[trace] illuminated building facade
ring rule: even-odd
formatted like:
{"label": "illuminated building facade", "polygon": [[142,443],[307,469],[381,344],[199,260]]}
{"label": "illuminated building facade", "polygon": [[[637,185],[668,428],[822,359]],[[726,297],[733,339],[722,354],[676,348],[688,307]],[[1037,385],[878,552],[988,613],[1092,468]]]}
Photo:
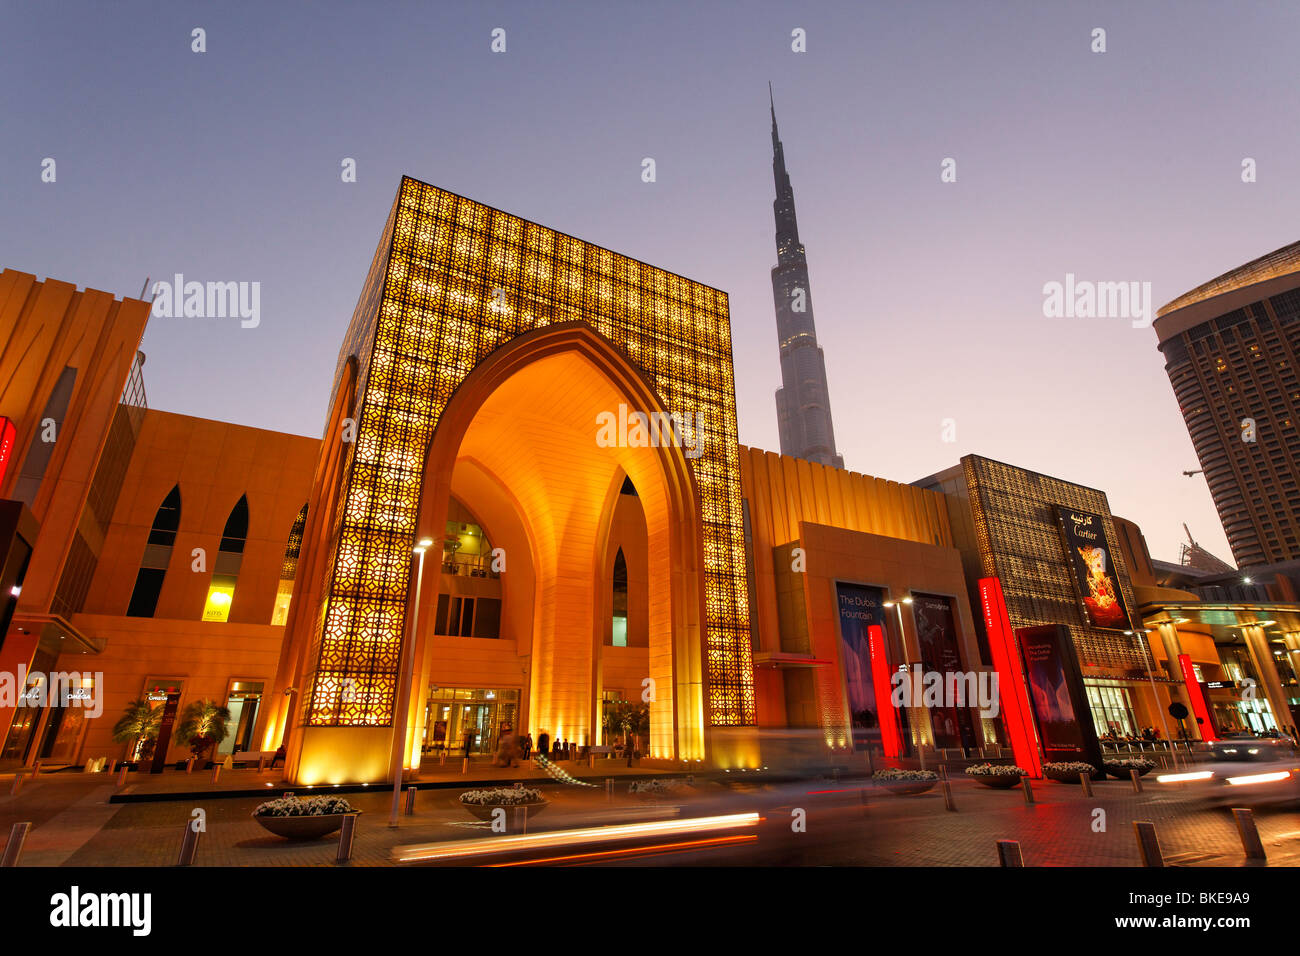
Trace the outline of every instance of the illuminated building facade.
{"label": "illuminated building facade", "polygon": [[[703,759],[708,730],[751,727],[755,715],[727,299],[718,291],[406,177],[395,200],[342,351],[303,546],[312,558],[289,613],[283,686],[297,691],[300,710],[289,723],[290,772],[305,780],[382,776],[391,743],[404,643],[412,641],[417,689],[430,683],[432,599],[408,615],[419,574],[412,546],[426,537],[440,541],[457,487],[481,487],[502,500],[502,547],[503,614],[523,614],[530,731],[568,739],[600,739],[594,689],[597,585],[605,573],[574,574],[571,562],[593,566],[620,490],[629,479],[645,512],[650,579],[663,583],[649,616],[650,753],[661,759]],[[652,432],[678,424],[677,438],[648,445],[622,427],[602,443],[597,427],[603,416],[647,416]],[[412,694],[404,753],[417,764],[429,712]],[[513,580],[526,561],[532,587],[511,592]]]}
{"label": "illuminated building facade", "polygon": [[1209,281],[1160,308],[1154,325],[1168,375],[1237,564],[1243,569],[1300,559],[1300,378],[1300,243],[1293,243]]}

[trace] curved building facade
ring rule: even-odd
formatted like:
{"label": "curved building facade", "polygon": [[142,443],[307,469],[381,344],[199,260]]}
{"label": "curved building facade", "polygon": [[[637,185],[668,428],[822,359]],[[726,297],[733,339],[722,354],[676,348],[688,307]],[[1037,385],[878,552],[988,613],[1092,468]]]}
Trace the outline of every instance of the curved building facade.
{"label": "curved building facade", "polygon": [[1154,324],[1168,374],[1235,559],[1241,569],[1300,558],[1300,379],[1300,245],[1299,241],[1250,262],[1197,287],[1161,308]]}

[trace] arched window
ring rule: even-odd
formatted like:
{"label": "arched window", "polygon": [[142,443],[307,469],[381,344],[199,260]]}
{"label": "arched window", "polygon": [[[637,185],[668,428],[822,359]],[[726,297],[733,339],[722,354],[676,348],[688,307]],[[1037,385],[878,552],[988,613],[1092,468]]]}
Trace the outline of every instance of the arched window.
{"label": "arched window", "polygon": [[271,624],[276,625],[286,624],[306,522],[308,509],[308,505],[304,504],[300,510],[291,529],[284,556],[279,584]]}
{"label": "arched window", "polygon": [[163,500],[155,515],[127,611],[128,616],[150,617],[154,615],[179,525],[181,510],[181,501],[179,485],[175,485]]}
{"label": "arched window", "polygon": [[612,580],[612,615],[611,646],[622,647],[628,646],[627,624],[628,618],[628,578],[626,561],[621,547],[614,558]]}
{"label": "arched window", "polygon": [[245,494],[237,502],[230,513],[224,526],[210,586],[203,610],[202,620],[208,622],[226,622],[229,616],[248,532],[249,514],[247,499]]}

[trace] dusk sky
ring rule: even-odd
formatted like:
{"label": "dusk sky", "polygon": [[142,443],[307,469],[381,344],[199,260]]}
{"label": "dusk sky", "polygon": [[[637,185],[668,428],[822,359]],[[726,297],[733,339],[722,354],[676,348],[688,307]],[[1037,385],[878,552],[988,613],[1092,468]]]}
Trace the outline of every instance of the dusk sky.
{"label": "dusk sky", "polygon": [[[769,270],[775,261],[767,82],[771,81],[808,260],[818,336],[824,346],[837,441],[850,470],[908,482],[973,452],[1106,490],[1113,511],[1141,524],[1154,556],[1177,561],[1183,521],[1211,552],[1231,558],[1203,478],[1179,474],[1199,467],[1150,330],[1122,318],[1044,318],[1043,286],[1073,273],[1081,280],[1150,282],[1155,307],[1231,268],[1300,238],[1300,136],[1295,75],[1300,3],[730,3],[2,4],[0,13],[0,265],[134,297],[148,277],[261,283],[261,325],[242,329],[238,319],[152,319],[142,345],[150,407],[308,435],[320,435],[340,343],[402,173],[726,290],[730,295],[741,442],[777,451],[778,354]],[[641,182],[642,158],[656,159],[657,182]],[[342,183],[340,163],[355,158],[358,182]],[[941,183],[941,162],[956,159],[957,182]],[[506,30],[506,53],[491,52],[491,30]],[[793,29],[806,30],[807,53],[791,52]],[[1258,182],[1242,183],[1244,158],[1257,161]],[[206,53],[191,52],[193,28],[206,30]],[[57,181],[41,182],[44,158],[56,160]],[[1106,53],[1090,51],[1096,27],[1106,30]],[[944,442],[944,419],[955,421],[956,441]]]}

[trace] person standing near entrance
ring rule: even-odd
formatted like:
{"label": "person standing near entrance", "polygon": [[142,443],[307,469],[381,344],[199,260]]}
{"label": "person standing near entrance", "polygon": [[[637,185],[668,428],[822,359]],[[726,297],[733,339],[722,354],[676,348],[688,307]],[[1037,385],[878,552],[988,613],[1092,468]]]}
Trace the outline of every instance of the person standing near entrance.
{"label": "person standing near entrance", "polygon": [[533,741],[530,733],[526,733],[521,744],[521,754],[522,760],[527,761],[530,757],[533,745]]}
{"label": "person standing near entrance", "polygon": [[548,733],[543,729],[539,734],[537,745],[538,754],[543,757],[548,756],[548,751],[550,739]]}
{"label": "person standing near entrance", "polygon": [[472,729],[465,731],[464,754],[465,759],[469,759],[475,740],[475,733]]}

